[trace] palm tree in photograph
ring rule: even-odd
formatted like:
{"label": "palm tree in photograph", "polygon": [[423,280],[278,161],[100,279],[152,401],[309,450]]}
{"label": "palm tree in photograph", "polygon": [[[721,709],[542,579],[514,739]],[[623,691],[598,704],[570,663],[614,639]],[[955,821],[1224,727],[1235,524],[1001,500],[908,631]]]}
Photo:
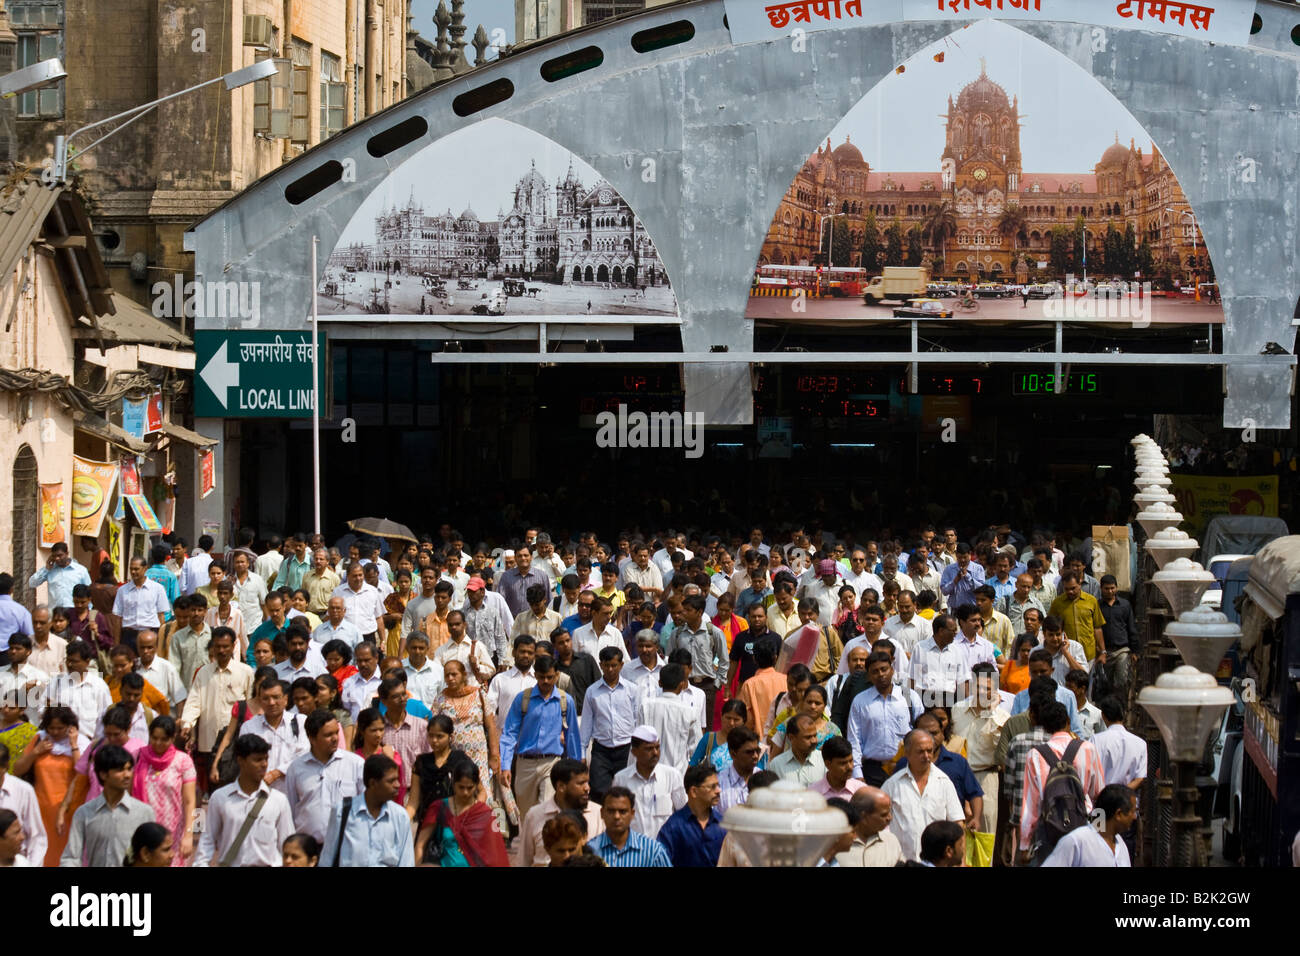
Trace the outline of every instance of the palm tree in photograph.
{"label": "palm tree in photograph", "polygon": [[927,243],[934,252],[937,258],[946,260],[946,243],[956,235],[958,230],[958,224],[955,210],[951,202],[945,201],[936,208],[923,228]]}
{"label": "palm tree in photograph", "polygon": [[1017,204],[1006,207],[998,219],[997,228],[1002,235],[1010,235],[1013,240],[1013,262],[1020,243],[1028,243],[1028,215],[1024,209]]}

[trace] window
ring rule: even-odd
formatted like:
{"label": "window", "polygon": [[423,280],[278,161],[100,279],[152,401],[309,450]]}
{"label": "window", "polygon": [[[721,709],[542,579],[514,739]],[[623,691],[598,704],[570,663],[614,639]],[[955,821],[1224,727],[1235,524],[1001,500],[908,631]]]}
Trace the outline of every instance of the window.
{"label": "window", "polygon": [[[49,59],[63,56],[63,0],[13,0],[8,6],[10,21],[17,38],[15,70]],[[17,113],[18,117],[49,118],[63,116],[64,80],[45,88],[17,96]]]}
{"label": "window", "polygon": [[310,142],[310,94],[311,46],[294,38],[291,45],[292,63],[292,93],[290,103],[291,112],[290,139],[293,145],[305,150]]}
{"label": "window", "polygon": [[345,122],[345,85],[342,80],[341,59],[327,52],[321,51],[320,107],[320,140],[325,140],[342,130]]}
{"label": "window", "polygon": [[[278,72],[265,80],[257,81],[254,85],[254,134],[269,138],[288,138],[290,131],[290,111],[289,98],[291,79],[291,61],[281,58],[274,58]],[[255,62],[271,58],[270,54],[264,51],[256,51]]]}

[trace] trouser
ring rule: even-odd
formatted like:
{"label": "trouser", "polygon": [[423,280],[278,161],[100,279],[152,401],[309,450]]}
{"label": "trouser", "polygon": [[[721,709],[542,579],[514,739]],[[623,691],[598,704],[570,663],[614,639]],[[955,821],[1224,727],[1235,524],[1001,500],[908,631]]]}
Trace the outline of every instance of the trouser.
{"label": "trouser", "polygon": [[999,784],[997,800],[998,814],[994,853],[994,866],[1014,867],[1018,835],[1011,823],[1010,802]]}
{"label": "trouser", "polygon": [[866,784],[877,788],[883,785],[888,776],[881,761],[868,759],[862,759],[861,766],[863,779]]}
{"label": "trouser", "polygon": [[705,712],[705,722],[706,726],[702,728],[705,733],[709,733],[714,729],[712,725],[715,702],[718,691],[718,683],[712,679],[703,679],[691,678],[691,684],[704,692],[706,697]]}
{"label": "trouser", "polygon": [[999,801],[993,796],[999,792],[999,776],[996,767],[987,769],[972,771],[984,794],[982,815],[976,820],[975,827],[978,832],[996,834],[999,815]]}
{"label": "trouser", "polygon": [[614,775],[627,766],[630,744],[626,744],[616,747],[607,747],[593,740],[592,745],[589,780],[592,800],[597,803],[603,803],[604,796],[612,784]]}
{"label": "trouser", "polygon": [[1107,660],[1105,666],[1106,674],[1115,690],[1121,694],[1122,702],[1127,706],[1127,694],[1133,678],[1134,670],[1134,658],[1129,648],[1124,647],[1108,653]]}
{"label": "trouser", "polygon": [[550,779],[550,772],[555,763],[560,759],[560,755],[519,755],[516,759],[516,774],[512,782],[521,822],[532,807],[552,797],[555,791]]}
{"label": "trouser", "polygon": [[199,792],[208,793],[215,789],[210,778],[214,751],[200,751],[196,749],[191,754],[195,769]]}
{"label": "trouser", "polygon": [[122,626],[120,636],[120,641],[131,648],[133,652],[137,649],[137,637],[139,629]]}

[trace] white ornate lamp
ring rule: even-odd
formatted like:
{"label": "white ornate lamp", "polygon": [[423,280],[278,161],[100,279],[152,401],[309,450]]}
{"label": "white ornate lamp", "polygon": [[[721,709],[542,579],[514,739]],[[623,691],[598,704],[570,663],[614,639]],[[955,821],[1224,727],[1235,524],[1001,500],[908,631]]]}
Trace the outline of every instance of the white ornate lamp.
{"label": "white ornate lamp", "polygon": [[811,867],[835,840],[847,832],[849,825],[844,813],[827,805],[825,799],[790,780],[781,780],[751,793],[748,803],[731,807],[724,816],[723,826],[737,841],[754,866],[786,867]]}
{"label": "white ornate lamp", "polygon": [[1170,638],[1178,649],[1185,663],[1204,673],[1214,676],[1224,656],[1235,642],[1241,638],[1242,632],[1238,625],[1229,621],[1226,615],[1206,605],[1201,605],[1180,615],[1176,621],[1167,625],[1163,633]]}
{"label": "white ornate lamp", "polygon": [[1168,563],[1152,576],[1151,580],[1163,593],[1176,617],[1198,606],[1204,593],[1216,580],[1213,574],[1205,569],[1198,563],[1186,558],[1180,557]]}

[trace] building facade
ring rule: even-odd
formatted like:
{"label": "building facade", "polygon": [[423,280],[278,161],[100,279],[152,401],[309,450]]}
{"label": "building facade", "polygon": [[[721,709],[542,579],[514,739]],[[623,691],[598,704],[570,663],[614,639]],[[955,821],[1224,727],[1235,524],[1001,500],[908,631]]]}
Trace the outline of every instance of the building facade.
{"label": "building facade", "polygon": [[[1148,246],[1152,261],[1164,264],[1173,276],[1193,275],[1206,269],[1205,248],[1187,201],[1171,168],[1153,144],[1147,153],[1131,142],[1127,149],[1118,142],[1107,148],[1089,173],[1023,172],[1019,104],[983,72],[947,103],[945,147],[936,172],[887,172],[874,170],[848,137],[836,148],[829,141],[810,156],[786,192],[761,251],[760,264],[810,264],[826,249],[824,218],[830,214],[847,225],[851,261],[832,264],[859,266],[876,273],[885,262],[883,250],[875,263],[862,263],[864,238],[870,213],[881,235],[896,222],[905,236],[917,229],[925,258],[937,274],[962,277],[1014,276],[1022,259],[1021,275],[1049,259],[1054,229],[1075,230],[1081,217],[1086,227],[1088,258],[1095,271],[1104,265],[1104,242],[1110,228]],[[1006,234],[1005,211],[1017,207],[1025,213],[1019,234]],[[935,230],[936,216],[946,204],[953,212],[952,228]]]}
{"label": "building facade", "polygon": [[283,163],[353,123],[405,98],[406,0],[192,0],[184,5],[148,0],[6,0],[12,27],[18,38],[18,66],[59,55],[69,76],[54,87],[20,97],[15,118],[18,160],[38,165],[48,160],[55,137],[263,59],[274,58],[280,70],[275,77],[228,93],[220,84],[167,102],[81,157],[75,151],[96,139],[94,132],[73,139],[69,171],[87,199],[101,253],[118,292],[147,304],[153,281],[192,271],[192,256],[183,250],[183,229]]}
{"label": "building facade", "polygon": [[521,44],[547,38],[583,26],[661,5],[673,0],[515,0],[515,43]]}

